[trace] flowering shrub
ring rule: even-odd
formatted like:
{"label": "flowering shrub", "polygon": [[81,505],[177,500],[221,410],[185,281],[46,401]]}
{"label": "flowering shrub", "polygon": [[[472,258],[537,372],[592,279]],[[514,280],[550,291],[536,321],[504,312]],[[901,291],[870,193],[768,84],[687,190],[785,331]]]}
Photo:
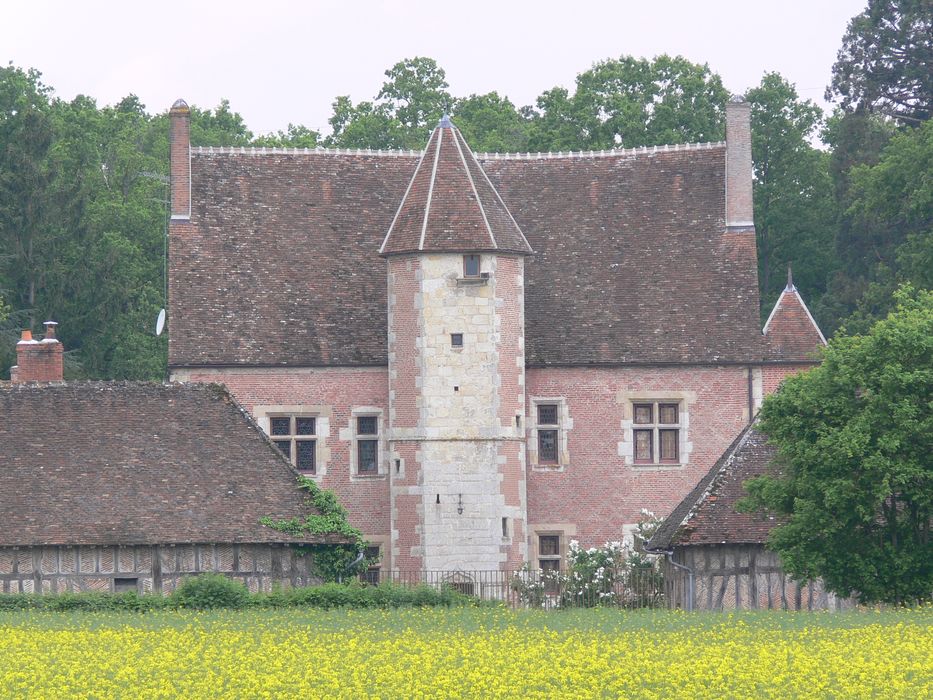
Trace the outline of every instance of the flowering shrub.
{"label": "flowering shrub", "polygon": [[658,607],[663,601],[663,579],[657,556],[645,553],[643,547],[663,521],[648,510],[641,510],[641,518],[634,531],[632,544],[619,541],[607,542],[601,547],[582,548],[577,540],[569,541],[566,570],[550,571],[532,570],[527,566],[513,578],[511,585],[522,603],[530,607],[593,607],[605,605],[632,607]]}

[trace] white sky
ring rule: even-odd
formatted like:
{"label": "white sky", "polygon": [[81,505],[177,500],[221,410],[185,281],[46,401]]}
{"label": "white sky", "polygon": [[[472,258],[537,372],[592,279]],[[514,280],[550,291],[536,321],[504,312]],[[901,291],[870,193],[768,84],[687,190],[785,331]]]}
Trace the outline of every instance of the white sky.
{"label": "white sky", "polygon": [[402,58],[432,56],[445,69],[453,96],[499,91],[519,106],[532,103],[541,92],[560,84],[572,90],[576,75],[600,60],[625,54],[648,57],[666,53],[710,64],[733,93],[755,86],[765,71],[778,71],[796,85],[800,94],[825,106],[822,96],[848,20],[863,10],[868,0],[698,0],[688,1],[476,0],[466,2],[385,0],[224,2],[133,1],[8,0],[0,13],[0,62],[38,69],[57,95],[68,100],[81,93],[95,97],[99,104],[112,104],[131,92],[137,94],[150,112],[165,111],[178,96],[202,108],[215,107],[225,96],[255,134],[282,129],[290,122],[325,131],[336,95],[349,94],[354,102],[375,97],[384,79],[384,71]]}

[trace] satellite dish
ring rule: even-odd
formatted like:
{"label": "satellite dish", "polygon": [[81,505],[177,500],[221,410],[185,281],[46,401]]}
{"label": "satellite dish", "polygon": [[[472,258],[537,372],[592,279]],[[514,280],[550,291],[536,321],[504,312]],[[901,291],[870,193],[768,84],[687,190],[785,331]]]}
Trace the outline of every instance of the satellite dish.
{"label": "satellite dish", "polygon": [[165,323],[166,313],[164,308],[159,311],[156,323],[156,330],[155,332],[156,336],[160,336],[163,332]]}

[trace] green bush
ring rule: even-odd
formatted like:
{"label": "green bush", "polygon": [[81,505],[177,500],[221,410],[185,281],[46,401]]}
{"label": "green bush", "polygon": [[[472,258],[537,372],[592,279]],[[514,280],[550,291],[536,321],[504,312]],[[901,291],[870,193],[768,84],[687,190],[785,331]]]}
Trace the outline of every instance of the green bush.
{"label": "green bush", "polygon": [[346,584],[332,583],[309,587],[279,589],[267,594],[250,594],[242,583],[219,574],[206,573],[185,580],[169,597],[156,594],[140,595],[133,591],[116,594],[93,592],[46,594],[23,593],[0,595],[0,611],[29,610],[43,610],[57,612],[82,611],[134,611],[143,612],[160,609],[183,608],[203,609],[260,607],[273,608],[306,607],[323,609],[475,606],[483,603],[448,586],[437,588],[423,584],[412,588],[390,583],[371,586],[355,581]]}
{"label": "green bush", "polygon": [[178,607],[200,609],[227,608],[243,608],[250,602],[250,594],[242,583],[216,573],[205,573],[197,576],[185,579],[182,583],[170,596],[171,602]]}

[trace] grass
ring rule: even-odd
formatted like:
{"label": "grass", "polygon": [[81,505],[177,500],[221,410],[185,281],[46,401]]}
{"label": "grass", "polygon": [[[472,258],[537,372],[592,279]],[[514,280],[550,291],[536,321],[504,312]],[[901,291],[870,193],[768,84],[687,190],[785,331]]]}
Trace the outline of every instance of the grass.
{"label": "grass", "polygon": [[933,607],[912,610],[856,611],[842,613],[760,612],[728,614],[614,610],[514,611],[498,608],[411,608],[367,610],[251,609],[236,611],[70,612],[26,611],[0,612],[0,697],[409,697],[756,697],[933,698]]}

